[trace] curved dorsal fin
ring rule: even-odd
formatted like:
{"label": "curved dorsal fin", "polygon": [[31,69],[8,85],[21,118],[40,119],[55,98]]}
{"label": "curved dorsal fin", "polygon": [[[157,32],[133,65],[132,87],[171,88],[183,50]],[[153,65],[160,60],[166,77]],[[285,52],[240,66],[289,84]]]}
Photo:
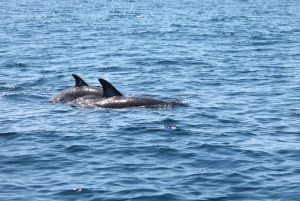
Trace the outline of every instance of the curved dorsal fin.
{"label": "curved dorsal fin", "polygon": [[88,86],[88,85],[82,78],[75,74],[72,74],[72,75],[75,80],[75,87],[77,87]]}
{"label": "curved dorsal fin", "polygon": [[123,96],[122,93],[119,92],[112,84],[107,81],[103,79],[98,79],[101,84],[103,88],[103,97],[108,97],[119,96]]}

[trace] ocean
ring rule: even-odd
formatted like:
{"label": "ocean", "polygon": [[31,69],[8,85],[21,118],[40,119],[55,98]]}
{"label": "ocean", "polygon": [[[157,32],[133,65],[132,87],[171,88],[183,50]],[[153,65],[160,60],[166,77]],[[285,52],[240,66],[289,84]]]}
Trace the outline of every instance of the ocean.
{"label": "ocean", "polygon": [[[297,201],[300,197],[300,6],[299,1],[285,0],[262,1],[258,0],[169,0],[165,1],[151,0],[147,1],[127,0],[53,0],[45,1],[23,0],[0,1],[0,200],[11,201],[27,200],[42,201],[114,201],[118,200],[135,201],[229,201],[238,200]],[[100,86],[99,78],[107,79],[126,96],[148,97],[168,101],[179,100],[187,103],[188,107],[162,108],[87,109],[72,107],[68,104],[54,104],[50,100],[53,96],[74,85],[72,73],[79,74],[89,85]]]}

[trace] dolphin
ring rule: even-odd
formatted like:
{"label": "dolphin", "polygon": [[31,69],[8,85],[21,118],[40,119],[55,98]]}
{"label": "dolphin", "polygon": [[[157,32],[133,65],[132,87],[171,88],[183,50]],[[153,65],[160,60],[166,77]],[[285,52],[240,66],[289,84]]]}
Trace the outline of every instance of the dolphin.
{"label": "dolphin", "polygon": [[75,86],[68,89],[54,96],[51,100],[52,102],[57,103],[64,103],[73,101],[78,98],[81,97],[102,97],[103,95],[103,90],[99,87],[93,87],[88,85],[82,78],[75,74],[72,74],[72,75],[75,80]]}
{"label": "dolphin", "polygon": [[90,108],[111,108],[116,109],[132,107],[159,107],[172,108],[179,105],[185,106],[187,104],[177,100],[173,102],[166,102],[161,100],[149,98],[131,97],[126,97],[120,92],[110,83],[104,79],[98,79],[101,84],[103,88],[103,96],[101,97],[80,97],[75,100],[73,106],[77,107]]}

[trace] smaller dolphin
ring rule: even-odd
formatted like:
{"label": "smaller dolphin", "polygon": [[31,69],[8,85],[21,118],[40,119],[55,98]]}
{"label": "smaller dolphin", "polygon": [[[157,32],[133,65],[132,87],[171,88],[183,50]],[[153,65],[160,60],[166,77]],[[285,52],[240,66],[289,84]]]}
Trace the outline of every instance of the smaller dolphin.
{"label": "smaller dolphin", "polygon": [[92,108],[113,108],[115,109],[131,107],[164,107],[171,108],[175,106],[180,105],[185,106],[186,104],[182,102],[178,101],[172,102],[167,102],[155,99],[148,98],[130,97],[126,97],[122,95],[122,93],[117,90],[112,84],[107,81],[103,79],[98,79],[101,84],[103,88],[103,96],[101,97],[89,97],[91,98],[83,97],[77,98],[74,102],[73,106],[77,107]]}
{"label": "smaller dolphin", "polygon": [[64,103],[72,101],[80,97],[102,97],[103,95],[103,90],[99,87],[94,87],[90,86],[81,78],[77,75],[76,74],[72,74],[72,75],[75,80],[75,86],[68,89],[54,96],[51,100],[52,102],[57,103]]}

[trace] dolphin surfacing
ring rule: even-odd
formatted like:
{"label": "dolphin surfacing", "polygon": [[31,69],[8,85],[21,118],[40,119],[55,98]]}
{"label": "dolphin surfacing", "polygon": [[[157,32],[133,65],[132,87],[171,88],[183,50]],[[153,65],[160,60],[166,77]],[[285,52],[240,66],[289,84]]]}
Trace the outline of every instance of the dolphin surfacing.
{"label": "dolphin surfacing", "polygon": [[82,78],[75,74],[72,74],[72,75],[75,80],[75,86],[68,89],[54,96],[51,100],[54,103],[64,103],[73,101],[81,97],[94,97],[94,98],[98,97],[98,98],[103,96],[103,90],[99,87],[93,87],[88,85]]}
{"label": "dolphin surfacing", "polygon": [[185,106],[186,104],[182,102],[178,101],[170,102],[166,102],[161,100],[149,98],[131,97],[126,97],[120,92],[110,83],[107,81],[103,79],[98,79],[101,84],[103,88],[103,96],[101,97],[80,97],[75,100],[73,106],[77,107],[90,108],[112,108],[116,109],[132,107],[161,107],[172,108],[172,107],[180,105]]}

